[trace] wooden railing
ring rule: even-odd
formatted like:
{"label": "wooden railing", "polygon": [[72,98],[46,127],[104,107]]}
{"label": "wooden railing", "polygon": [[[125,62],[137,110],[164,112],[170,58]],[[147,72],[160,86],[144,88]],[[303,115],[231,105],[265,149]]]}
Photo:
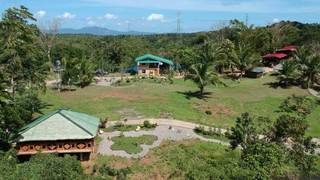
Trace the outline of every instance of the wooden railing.
{"label": "wooden railing", "polygon": [[27,142],[22,142],[17,144],[16,149],[18,155],[26,155],[35,154],[39,152],[44,153],[74,153],[89,152],[93,152],[94,150],[95,143],[94,139],[89,139],[91,140],[78,140],[58,141],[47,141]]}

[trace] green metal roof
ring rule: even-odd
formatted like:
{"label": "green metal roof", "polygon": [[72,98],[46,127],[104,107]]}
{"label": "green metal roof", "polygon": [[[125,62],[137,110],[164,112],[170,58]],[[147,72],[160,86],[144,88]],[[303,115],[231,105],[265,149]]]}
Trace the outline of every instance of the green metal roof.
{"label": "green metal roof", "polygon": [[83,139],[90,139],[95,137],[97,132],[100,121],[98,118],[82,113],[61,109],[42,116],[38,118],[32,122],[21,129],[19,134],[20,134],[19,142],[34,141],[53,141],[60,140]]}
{"label": "green metal roof", "polygon": [[135,61],[141,63],[156,63],[160,62],[165,63],[170,65],[174,65],[174,64],[171,60],[167,59],[157,56],[149,54],[146,54],[142,56],[136,58]]}

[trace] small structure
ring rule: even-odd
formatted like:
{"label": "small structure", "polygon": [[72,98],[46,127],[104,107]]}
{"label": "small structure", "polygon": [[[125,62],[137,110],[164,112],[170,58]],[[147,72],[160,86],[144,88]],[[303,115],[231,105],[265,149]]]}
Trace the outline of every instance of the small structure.
{"label": "small structure", "polygon": [[263,63],[267,66],[273,67],[278,65],[279,64],[284,60],[288,60],[292,59],[293,55],[293,53],[297,51],[298,47],[299,46],[290,45],[277,50],[276,52],[264,55],[263,58]]}
{"label": "small structure", "polygon": [[247,77],[254,78],[258,78],[262,77],[265,73],[267,73],[266,69],[263,67],[256,67],[251,69],[247,71],[245,72],[247,73],[245,73]]}
{"label": "small structure", "polygon": [[271,54],[267,54],[263,56],[263,61],[265,65],[273,67],[274,66],[280,63],[280,62],[288,57],[288,55],[283,53],[269,53]]}
{"label": "small structure", "polygon": [[138,74],[143,75],[158,76],[168,73],[169,71],[173,66],[174,65],[172,61],[161,57],[152,55],[150,54],[146,54],[135,59],[136,63],[137,61]]}
{"label": "small structure", "polygon": [[90,154],[95,151],[95,138],[97,134],[100,121],[98,118],[82,113],[61,109],[39,117],[35,120],[21,129],[19,133],[20,137],[18,138],[16,148],[18,156],[28,157],[39,152],[44,153],[57,153],[61,155],[68,154],[76,155],[81,160],[90,160]]}
{"label": "small structure", "polygon": [[299,46],[291,45],[289,46],[287,46],[282,48],[276,51],[279,53],[282,53],[287,54],[287,55],[297,51],[298,47]]}

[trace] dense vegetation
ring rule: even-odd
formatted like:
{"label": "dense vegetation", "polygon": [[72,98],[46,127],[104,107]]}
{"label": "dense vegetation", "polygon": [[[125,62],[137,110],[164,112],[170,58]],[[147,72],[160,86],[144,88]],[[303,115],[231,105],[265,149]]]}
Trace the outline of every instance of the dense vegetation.
{"label": "dense vegetation", "polygon": [[[227,86],[237,83],[240,88],[239,81],[244,87],[249,80],[241,80],[244,72],[261,63],[260,56],[286,45],[293,44],[303,46],[293,56],[296,61],[288,61],[278,75],[280,84],[289,85],[296,85],[308,88],[319,82],[320,64],[319,47],[320,33],[318,24],[302,24],[294,22],[281,22],[268,27],[247,26],[238,20],[231,21],[229,26],[213,32],[177,35],[173,34],[141,36],[123,36],[101,37],[95,36],[57,35],[52,32],[42,31],[34,25],[36,20],[26,7],[12,8],[5,11],[0,22],[0,178],[8,179],[81,179],[85,178],[79,162],[68,156],[64,158],[41,154],[32,157],[29,162],[18,163],[11,145],[17,139],[19,129],[32,120],[34,115],[40,112],[46,105],[38,96],[46,91],[46,79],[54,72],[58,72],[61,79],[58,88],[76,86],[83,88],[90,85],[96,72],[122,72],[127,68],[134,65],[133,58],[146,53],[160,55],[174,60],[176,71],[186,72],[185,80],[191,80],[198,86],[199,92],[186,92],[186,86],[170,84],[171,92],[166,94],[160,90],[151,92],[154,98],[164,94],[174,102],[163,108],[149,101],[143,102],[128,100],[132,106],[148,103],[139,109],[147,112],[154,111],[160,113],[161,108],[177,113],[171,116],[186,117],[186,120],[196,120],[204,124],[213,123],[198,118],[207,116],[189,107],[191,102],[185,99],[196,97],[197,106],[213,102],[202,101],[212,94],[206,92],[205,88],[212,88],[212,84],[221,87],[220,91],[235,93],[236,88]],[[245,113],[236,119],[235,124],[227,122],[228,125],[234,125],[228,137],[233,151],[228,152],[222,151],[222,147],[200,143],[193,149],[183,145],[167,147],[164,154],[157,154],[173,169],[167,178],[185,177],[191,179],[219,178],[224,179],[249,179],[267,179],[281,176],[288,167],[293,168],[293,172],[304,178],[310,178],[319,172],[315,169],[317,157],[313,154],[315,146],[311,141],[311,137],[305,137],[308,127],[307,120],[316,106],[314,99],[300,96],[289,97],[280,107],[280,112],[274,112],[274,105],[282,100],[284,95],[288,96],[287,92],[302,91],[295,89],[283,91],[273,103],[267,102],[271,108],[263,113],[274,117],[258,117]],[[94,174],[104,177],[115,176],[124,178],[133,171],[126,169],[116,169],[102,165]],[[135,139],[121,137],[115,137],[115,148],[135,152],[140,151]],[[233,77],[240,81],[224,80],[222,75],[225,70],[238,71],[240,75]],[[148,136],[138,140],[139,144],[155,142],[155,137]],[[251,87],[241,91],[239,97],[241,102],[248,91]],[[50,90],[47,96],[53,104],[57,101]],[[97,96],[99,92],[85,92],[86,97]],[[246,108],[245,111],[257,111],[251,103],[251,108]],[[235,105],[235,100],[230,100],[223,103]],[[107,106],[121,106],[122,101]],[[182,81],[174,81],[170,78],[171,83],[189,83]],[[89,109],[88,101],[85,101],[86,107],[81,104],[82,108]],[[103,114],[105,109],[93,108]],[[88,88],[88,91],[96,91],[100,88]],[[99,103],[100,97],[95,97],[94,103]],[[76,102],[68,102],[79,104],[78,98]]]}

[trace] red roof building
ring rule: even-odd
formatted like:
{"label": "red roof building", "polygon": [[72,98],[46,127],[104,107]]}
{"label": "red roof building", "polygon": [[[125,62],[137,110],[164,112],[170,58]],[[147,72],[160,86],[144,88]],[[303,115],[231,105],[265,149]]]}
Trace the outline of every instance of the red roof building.
{"label": "red roof building", "polygon": [[265,56],[264,54],[263,59],[279,59],[279,60],[287,57],[289,55],[282,53],[271,53],[266,55]]}
{"label": "red roof building", "polygon": [[276,51],[279,52],[293,52],[297,51],[298,47],[299,46],[289,45],[291,46],[287,46]]}

